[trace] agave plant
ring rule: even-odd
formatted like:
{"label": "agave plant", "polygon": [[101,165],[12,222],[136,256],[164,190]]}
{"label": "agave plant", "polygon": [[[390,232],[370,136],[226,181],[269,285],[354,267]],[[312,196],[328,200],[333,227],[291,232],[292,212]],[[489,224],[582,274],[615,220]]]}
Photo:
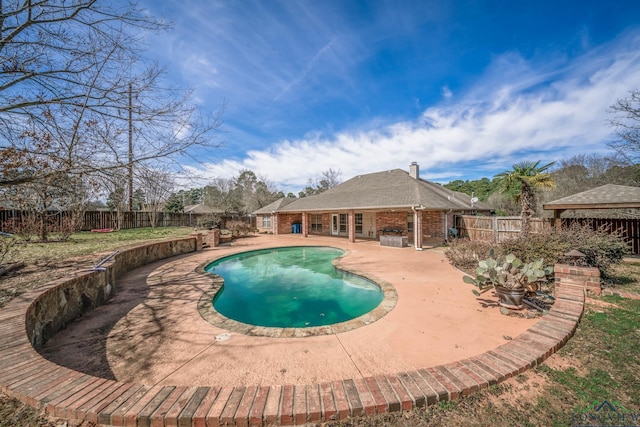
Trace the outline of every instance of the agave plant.
{"label": "agave plant", "polygon": [[479,261],[475,277],[467,276],[463,278],[464,282],[475,286],[479,289],[473,291],[474,294],[478,295],[490,289],[498,287],[509,289],[523,289],[527,291],[535,291],[537,288],[536,282],[544,278],[553,273],[553,266],[546,266],[545,268],[543,258],[529,263],[524,263],[513,254],[509,254],[501,258],[495,258],[493,248],[487,259]]}

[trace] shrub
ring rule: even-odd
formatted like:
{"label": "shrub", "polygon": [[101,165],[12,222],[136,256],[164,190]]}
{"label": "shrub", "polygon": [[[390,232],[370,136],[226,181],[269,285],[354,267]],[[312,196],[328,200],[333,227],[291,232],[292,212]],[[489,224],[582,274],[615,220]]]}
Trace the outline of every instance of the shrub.
{"label": "shrub", "polygon": [[231,231],[233,236],[236,237],[242,236],[246,236],[253,231],[253,227],[249,224],[242,221],[232,220],[234,221],[227,221],[226,228]]}
{"label": "shrub", "polygon": [[544,259],[546,265],[567,262],[563,255],[574,248],[586,255],[585,262],[588,266],[600,268],[602,280],[610,280],[612,272],[612,266],[621,262],[625,254],[629,253],[629,248],[620,233],[613,232],[605,228],[594,230],[588,225],[581,225],[575,224],[560,231],[550,230],[537,234],[529,234],[526,238],[516,237],[498,244],[483,242],[471,242],[467,240],[454,241],[445,253],[452,264],[466,272],[473,271],[477,265],[478,260],[486,258],[490,248],[495,246],[497,255],[511,253],[525,262],[532,262],[540,258]]}
{"label": "shrub", "polygon": [[572,224],[569,228],[564,228],[560,231],[550,230],[540,234],[530,234],[526,239],[519,237],[504,242],[501,246],[503,251],[513,253],[526,262],[530,262],[536,259],[544,258],[546,263],[551,264],[566,262],[564,254],[573,249],[577,250],[585,254],[585,263],[589,266],[600,268],[602,279],[607,280],[611,277],[611,267],[621,262],[624,256],[629,252],[629,248],[621,233],[602,228],[595,230],[589,225]]}
{"label": "shrub", "polygon": [[560,232],[556,232],[552,230],[545,230],[543,233],[537,234],[530,233],[526,238],[520,237],[511,238],[505,241],[500,245],[503,251],[513,254],[525,262],[531,262],[540,258],[544,259],[546,264],[552,265],[561,261],[566,253],[574,248],[572,242],[568,240],[565,231]]}
{"label": "shrub", "polygon": [[205,216],[198,217],[197,222],[197,227],[200,228],[208,229],[221,228],[222,224],[222,221],[219,215],[215,214],[209,214]]}
{"label": "shrub", "polygon": [[[471,274],[477,266],[479,260],[488,258],[491,248],[495,246],[494,243],[482,241],[471,241],[468,239],[453,239],[445,251],[445,254],[449,260],[449,262],[457,268]],[[499,248],[495,251],[499,253]]]}

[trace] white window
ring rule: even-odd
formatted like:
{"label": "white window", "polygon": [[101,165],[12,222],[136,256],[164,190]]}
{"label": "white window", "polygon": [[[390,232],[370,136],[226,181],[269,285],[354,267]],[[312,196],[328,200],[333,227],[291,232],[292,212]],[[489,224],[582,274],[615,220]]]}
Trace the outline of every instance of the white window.
{"label": "white window", "polygon": [[271,215],[263,215],[262,220],[262,227],[265,228],[270,228],[271,226]]}
{"label": "white window", "polygon": [[363,214],[361,213],[355,213],[355,233],[358,234],[362,234],[363,230]]}
{"label": "white window", "polygon": [[347,214],[339,214],[339,229],[340,233],[347,233]]}
{"label": "white window", "polygon": [[408,233],[412,233],[414,230],[414,214],[412,213],[408,213],[407,216],[407,231]]}
{"label": "white window", "polygon": [[314,232],[322,232],[322,214],[311,214],[311,231]]}

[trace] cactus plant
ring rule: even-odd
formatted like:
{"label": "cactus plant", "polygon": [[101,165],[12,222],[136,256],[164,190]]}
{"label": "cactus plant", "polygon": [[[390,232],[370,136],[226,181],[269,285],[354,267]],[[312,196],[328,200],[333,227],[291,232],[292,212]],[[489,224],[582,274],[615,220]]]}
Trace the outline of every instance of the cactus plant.
{"label": "cactus plant", "polygon": [[490,289],[500,287],[507,289],[522,289],[526,291],[536,291],[536,282],[545,278],[549,275],[553,273],[553,266],[547,266],[545,268],[543,258],[529,263],[524,263],[513,254],[509,254],[501,258],[494,257],[494,251],[491,250],[488,258],[484,260],[480,260],[476,269],[476,277],[466,276],[463,279],[464,282],[475,286],[479,289],[474,289],[473,293],[478,296]]}

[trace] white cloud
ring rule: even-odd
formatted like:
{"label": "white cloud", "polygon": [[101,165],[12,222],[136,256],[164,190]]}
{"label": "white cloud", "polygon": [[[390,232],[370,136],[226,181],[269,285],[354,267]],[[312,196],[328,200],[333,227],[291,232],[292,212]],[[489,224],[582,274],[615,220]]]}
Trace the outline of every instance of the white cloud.
{"label": "white cloud", "polygon": [[453,95],[452,91],[450,89],[446,84],[445,86],[443,86],[441,90],[442,94],[442,96],[446,99],[450,99]]}
{"label": "white cloud", "polygon": [[[495,57],[492,65],[473,87],[456,97],[456,101],[429,107],[416,119],[361,131],[344,131],[328,136],[313,132],[298,140],[284,141],[265,151],[250,150],[244,159],[211,164],[206,168],[214,178],[217,166],[229,170],[249,169],[276,182],[281,188],[295,190],[303,187],[309,178],[319,177],[328,168],[342,169],[344,180],[359,174],[395,168],[407,169],[412,160],[419,162],[424,177],[433,179],[468,175],[470,166],[487,172],[485,176],[491,176],[530,154],[533,160],[551,161],[582,153],[604,151],[611,132],[607,124],[607,110],[616,100],[627,96],[630,90],[640,87],[640,38],[629,38],[592,50],[570,63],[561,64],[548,61],[543,64],[531,63],[512,52]],[[451,91],[445,85],[441,92],[446,99],[450,97]]]}

